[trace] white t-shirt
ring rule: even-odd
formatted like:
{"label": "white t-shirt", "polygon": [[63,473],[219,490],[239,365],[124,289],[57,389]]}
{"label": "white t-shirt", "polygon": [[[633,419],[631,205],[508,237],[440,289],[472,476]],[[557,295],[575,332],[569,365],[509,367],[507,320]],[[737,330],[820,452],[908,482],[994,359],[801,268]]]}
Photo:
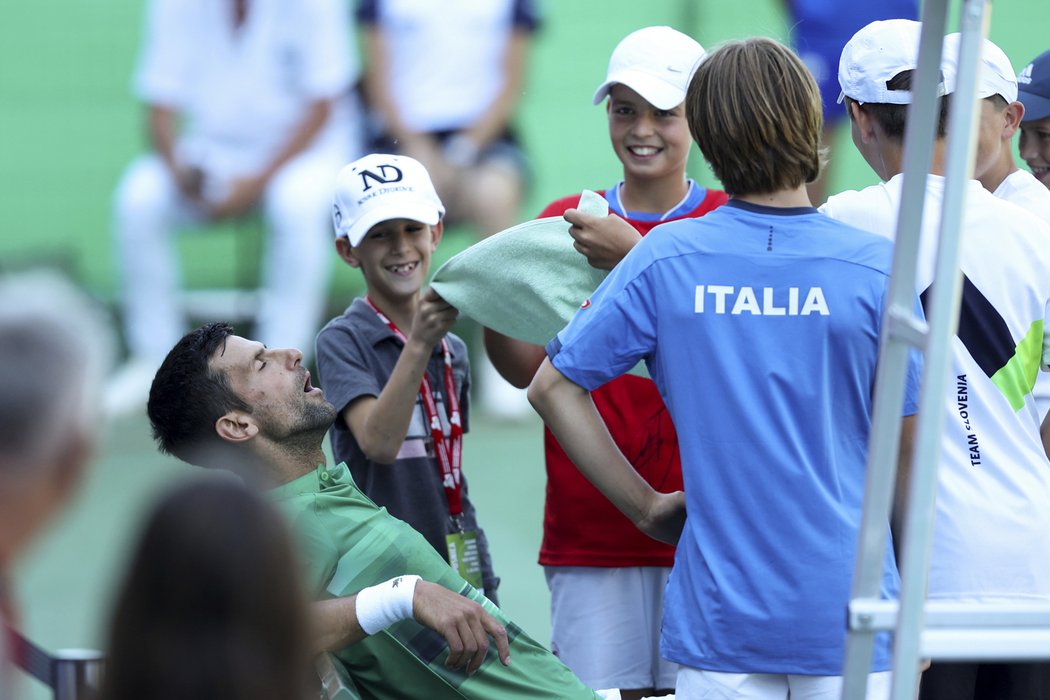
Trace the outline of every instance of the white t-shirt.
{"label": "white t-shirt", "polygon": [[[1018,169],[1005,178],[995,191],[994,195],[1024,208],[1050,223],[1050,190],[1029,172],[1025,170]],[[1050,409],[1050,373],[1040,373],[1033,391],[1040,416],[1045,417]]]}
{"label": "white t-shirt", "polygon": [[249,173],[265,165],[285,142],[310,103],[319,99],[339,98],[322,132],[314,140],[309,149],[352,148],[352,116],[349,109],[349,92],[359,73],[349,10],[341,0],[251,0],[244,25],[233,30],[230,4],[213,0],[153,0],[147,12],[144,40],[134,81],[135,94],[145,102],[175,108],[188,120],[180,148],[186,158],[215,173],[233,175]]}
{"label": "white t-shirt", "polygon": [[504,89],[506,52],[514,30],[532,31],[539,20],[532,0],[457,0],[452,2],[433,0],[372,0],[361,4],[358,16],[361,26],[373,24],[383,31],[388,50],[386,58],[389,63],[389,90],[400,118],[410,130],[426,132],[462,129],[474,123],[486,112]]}
{"label": "white t-shirt", "polygon": [[1026,170],[1018,169],[1005,178],[993,194],[997,197],[1013,203],[1026,209],[1050,223],[1050,190]]}
{"label": "white t-shirt", "polygon": [[[987,192],[977,181],[970,181],[966,193],[960,265],[965,277],[960,329],[953,342],[951,377],[945,402],[946,418],[942,441],[934,548],[929,584],[930,598],[965,600],[1050,600],[1050,465],[1039,437],[1039,417],[1030,388],[1036,363],[1050,363],[1050,329],[1043,323],[1050,311],[1050,227],[1038,217]],[[899,174],[886,183],[834,196],[820,209],[832,217],[891,238],[895,237],[902,179]],[[924,220],[918,256],[917,292],[925,292],[932,282],[945,179],[931,175],[928,179]]]}

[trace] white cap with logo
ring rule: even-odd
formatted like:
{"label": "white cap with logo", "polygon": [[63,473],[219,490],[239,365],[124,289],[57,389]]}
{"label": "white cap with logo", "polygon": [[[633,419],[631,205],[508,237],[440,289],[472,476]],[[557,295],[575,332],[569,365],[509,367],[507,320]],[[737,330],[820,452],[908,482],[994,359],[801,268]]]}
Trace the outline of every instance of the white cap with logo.
{"label": "white cap with logo", "polygon": [[[977,98],[982,99],[998,94],[1008,102],[1017,101],[1018,85],[1014,70],[1009,59],[999,46],[986,39],[983,46],[977,89]],[[941,68],[944,78],[947,95],[953,93],[957,90],[958,62],[961,35],[957,32],[946,35],[943,42]]]}
{"label": "white cap with logo", "polygon": [[[912,100],[912,91],[890,89],[886,84],[900,72],[917,69],[921,26],[919,22],[903,19],[891,19],[872,22],[861,29],[847,42],[841,53],[838,74],[841,91],[838,102],[848,97],[860,103],[885,104],[909,104]],[[944,95],[942,82],[938,89],[938,95]]]}
{"label": "white cap with logo", "polygon": [[698,65],[706,55],[704,48],[692,38],[668,26],[655,26],[644,28],[631,33],[618,44],[610,58],[606,79],[594,93],[593,104],[601,104],[614,84],[622,84],[636,92],[649,103],[661,110],[673,109],[684,101],[689,83]]}
{"label": "white cap with logo", "polygon": [[357,246],[374,225],[392,219],[407,219],[430,225],[436,225],[444,215],[445,210],[423,165],[411,157],[385,154],[369,154],[345,166],[337,175],[333,211],[333,220],[336,237],[346,236],[352,246]]}

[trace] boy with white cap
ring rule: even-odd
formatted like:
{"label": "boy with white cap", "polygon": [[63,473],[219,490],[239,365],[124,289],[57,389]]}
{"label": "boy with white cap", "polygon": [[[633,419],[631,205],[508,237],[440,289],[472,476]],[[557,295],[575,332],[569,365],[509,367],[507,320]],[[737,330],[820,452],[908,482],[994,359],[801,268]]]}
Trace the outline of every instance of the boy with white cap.
{"label": "boy with white cap", "polygon": [[[1039,437],[1039,418],[1031,390],[1040,364],[1047,370],[1050,359],[1050,229],[1038,216],[992,195],[977,181],[967,183],[960,252],[963,287],[959,325],[952,347],[952,380],[944,404],[945,413],[933,549],[928,588],[930,599],[965,601],[1050,601],[1050,509],[1050,464]],[[874,22],[858,32],[844,48],[838,73],[852,123],[854,143],[884,183],[859,191],[832,196],[822,209],[830,216],[891,238],[895,235],[901,196],[903,145],[912,76],[917,66],[920,24],[908,21]],[[936,663],[923,675],[920,698],[935,699],[1046,697],[1046,665]],[[928,176],[916,289],[925,303],[931,285],[945,185],[943,176],[946,107],[943,103],[932,168]]]}
{"label": "boy with white cap", "polygon": [[[999,197],[1028,209],[1050,223],[1050,191],[1030,173],[1019,168],[1013,158],[1011,140],[1026,117],[1026,108],[1018,99],[1018,82],[1008,57],[998,46],[989,40],[984,41],[977,87],[980,113],[975,168],[975,176],[987,190]],[[951,33],[944,38],[941,68],[945,82],[945,94],[952,94],[956,91],[957,69],[960,33]]]}
{"label": "boy with white cap", "polygon": [[[625,256],[571,321],[546,348],[548,355],[529,387],[529,397],[579,469],[645,533],[678,543],[674,567],[667,586],[660,645],[662,655],[681,664],[676,680],[676,698],[827,698],[839,696],[846,631],[842,613],[848,600],[859,522],[880,328],[893,250],[887,240],[826,218],[810,206],[805,184],[818,178],[822,164],[822,106],[816,82],[795,53],[771,39],[755,38],[722,46],[701,62],[686,94],[689,130],[731,199],[711,214],[658,226]],[[644,359],[678,428],[685,492],[662,493],[639,476],[606,430],[588,393]],[[879,640],[869,698],[882,697],[888,686],[889,640]],[[882,579],[884,596],[895,596],[898,572],[888,549]],[[919,366],[915,357],[903,413],[914,414]],[[905,418],[901,425],[907,437],[913,419]]]}
{"label": "boy with white cap", "polygon": [[1018,98],[1025,108],[1025,112],[1021,125],[1021,133],[1019,147],[1021,158],[1026,161],[1033,174],[1042,184],[1050,189],[1050,50],[1042,53],[1024,68],[1018,77]]}
{"label": "boy with white cap", "polygon": [[[571,669],[592,687],[619,687],[627,700],[674,687],[675,665],[660,658],[658,646],[664,587],[673,562],[674,548],[645,536],[581,475],[549,430],[545,428],[545,459],[548,477],[543,539],[539,560],[544,565],[552,598],[552,648]],[[684,101],[689,80],[705,53],[701,44],[669,26],[653,26],[634,31],[620,42],[611,55],[606,79],[592,96],[595,106],[605,101],[611,145],[623,166],[623,180],[602,192],[613,215],[598,217],[579,212],[580,193],[549,203],[539,217],[566,216],[577,249],[594,267],[610,269],[653,227],[667,221],[701,216],[727,201],[725,192],[705,189],[685,175],[691,141],[685,117]],[[644,479],[668,491],[682,488],[681,467],[674,427],[654,383],[648,378],[625,374],[591,394],[608,429]],[[485,339],[493,363],[513,385],[526,387],[546,355],[542,347],[503,337],[489,330]]]}
{"label": "boy with white cap", "polygon": [[407,156],[370,154],[344,167],[336,180],[334,215],[337,254],[350,266],[361,270],[366,284],[366,297],[355,299],[344,314],[331,320],[317,336],[317,367],[328,398],[340,412],[330,433],[335,461],[345,461],[356,483],[369,497],[420,532],[466,580],[495,602],[498,580],[493,573],[486,539],[478,524],[461,470],[463,435],[469,427],[469,364],[465,343],[449,331],[459,313],[432,290],[421,291],[429,273],[431,257],[442,237],[444,208],[423,165]]}

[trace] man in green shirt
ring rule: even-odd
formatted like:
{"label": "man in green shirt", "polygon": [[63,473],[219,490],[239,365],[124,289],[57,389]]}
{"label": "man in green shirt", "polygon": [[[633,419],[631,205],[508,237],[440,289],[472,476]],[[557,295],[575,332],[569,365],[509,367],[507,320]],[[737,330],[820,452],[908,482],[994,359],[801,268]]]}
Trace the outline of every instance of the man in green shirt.
{"label": "man in green shirt", "polygon": [[332,651],[349,672],[362,697],[380,700],[426,696],[429,700],[475,699],[480,700],[526,699],[593,700],[597,697],[542,645],[534,641],[456,573],[416,531],[375,505],[356,487],[345,465],[327,466],[321,443],[337,412],[310,380],[299,350],[273,349],[235,335],[227,324],[209,324],[184,336],[168,355],[153,382],[147,411],[161,450],[193,464],[233,471],[249,483],[267,489],[286,513],[300,542],[308,577],[307,585],[317,598],[314,609],[319,651]]}

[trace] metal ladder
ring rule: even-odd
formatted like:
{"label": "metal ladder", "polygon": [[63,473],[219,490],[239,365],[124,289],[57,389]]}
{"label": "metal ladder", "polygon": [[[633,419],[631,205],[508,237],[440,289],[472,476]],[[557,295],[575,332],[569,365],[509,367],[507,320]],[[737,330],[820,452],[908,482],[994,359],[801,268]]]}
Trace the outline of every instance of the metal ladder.
{"label": "metal ladder", "polygon": [[[926,0],[923,4],[921,41],[913,102],[906,127],[903,184],[890,290],[880,351],[859,543],[849,606],[843,700],[865,699],[875,634],[893,632],[892,700],[911,700],[917,695],[919,660],[1025,660],[1050,658],[1050,605],[962,604],[925,601],[926,585],[931,555],[945,394],[951,363],[951,344],[957,327],[962,284],[959,268],[960,227],[966,187],[973,166],[977,120],[976,79],[990,15],[990,1],[962,0],[957,88],[948,114],[952,128],[947,140],[946,184],[931,302],[926,323],[913,312],[918,248],[926,189],[925,181],[931,165],[938,107],[935,99],[949,0]],[[912,347],[924,350],[925,364],[900,560],[901,588],[899,601],[880,600],[879,588],[896,473],[907,358]]]}

